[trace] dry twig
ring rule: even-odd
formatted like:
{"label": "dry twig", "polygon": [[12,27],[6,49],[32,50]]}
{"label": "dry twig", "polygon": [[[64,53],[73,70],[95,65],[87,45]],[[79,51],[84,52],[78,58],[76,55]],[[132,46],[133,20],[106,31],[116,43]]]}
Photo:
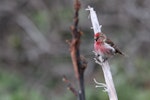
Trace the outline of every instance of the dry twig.
{"label": "dry twig", "polygon": [[72,85],[70,81],[68,80],[66,76],[63,76],[63,81],[67,84],[67,88],[76,96],[78,96],[78,94],[76,90]]}
{"label": "dry twig", "polygon": [[85,100],[85,94],[84,79],[84,73],[86,66],[87,68],[87,63],[84,57],[80,55],[80,49],[79,51],[80,42],[80,38],[82,33],[78,28],[78,24],[79,20],[78,16],[79,14],[79,10],[81,5],[79,1],[80,0],[75,0],[74,3],[74,10],[75,8],[74,17],[74,22],[72,26],[71,27],[72,35],[72,39],[71,41],[67,41],[70,46],[70,49],[71,57],[74,69],[76,78],[78,79],[79,88],[78,92],[78,96],[79,100]]}

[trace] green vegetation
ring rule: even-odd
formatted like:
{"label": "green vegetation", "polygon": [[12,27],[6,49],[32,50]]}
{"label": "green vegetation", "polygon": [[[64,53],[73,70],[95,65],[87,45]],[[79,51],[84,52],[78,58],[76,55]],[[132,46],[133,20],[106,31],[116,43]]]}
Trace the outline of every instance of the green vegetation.
{"label": "green vegetation", "polygon": [[[38,90],[34,88],[31,89],[27,88],[26,87],[25,82],[22,78],[17,75],[4,71],[0,71],[0,100],[45,100],[44,97],[44,95]],[[140,81],[140,83],[142,83],[142,79],[141,82],[139,78],[139,80],[134,79],[132,80],[128,80],[130,79],[123,75],[124,73],[121,72],[120,74],[118,71],[117,75],[114,76],[114,79],[118,96],[119,99],[124,100],[149,100],[150,96],[150,91],[147,86],[149,85],[145,83],[145,85],[141,84],[137,84],[137,81]],[[86,83],[86,96],[87,100],[108,100],[108,98],[107,93],[106,93],[102,91],[104,89],[100,88],[95,88],[94,85],[94,81],[92,85],[87,85]],[[69,91],[64,91],[63,96],[62,95],[55,94],[52,100],[76,100],[76,97]],[[57,86],[55,81],[51,81],[50,84],[53,84],[54,87],[52,88],[57,87]],[[50,87],[46,87],[52,89],[51,86]],[[135,81],[133,80],[137,80]],[[60,82],[59,83],[60,85]],[[65,89],[65,86],[64,87]]]}
{"label": "green vegetation", "polygon": [[40,91],[37,91],[33,89],[29,89],[29,88],[27,89],[24,83],[24,79],[23,81],[20,77],[13,74],[7,73],[9,72],[4,72],[0,71],[0,100],[44,100],[44,98],[42,96],[39,92]]}

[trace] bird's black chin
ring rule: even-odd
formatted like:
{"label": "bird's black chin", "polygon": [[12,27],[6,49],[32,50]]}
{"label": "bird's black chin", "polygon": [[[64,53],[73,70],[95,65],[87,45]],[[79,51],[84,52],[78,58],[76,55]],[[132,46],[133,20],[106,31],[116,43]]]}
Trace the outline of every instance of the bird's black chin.
{"label": "bird's black chin", "polygon": [[99,38],[96,38],[93,40],[98,41]]}

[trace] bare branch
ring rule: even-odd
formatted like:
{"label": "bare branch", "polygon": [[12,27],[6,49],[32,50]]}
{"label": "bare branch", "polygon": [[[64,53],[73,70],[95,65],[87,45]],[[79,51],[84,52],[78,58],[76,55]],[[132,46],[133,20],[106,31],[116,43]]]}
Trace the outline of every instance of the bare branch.
{"label": "bare branch", "polygon": [[75,73],[75,75],[79,82],[79,88],[78,92],[79,96],[79,100],[85,100],[85,94],[84,79],[84,72],[87,65],[87,64],[85,60],[83,56],[82,58],[80,55],[79,45],[80,47],[80,38],[82,33],[78,28],[78,24],[79,20],[78,16],[79,14],[79,10],[81,5],[79,1],[80,0],[74,0],[74,7],[75,11],[74,13],[74,17],[73,22],[74,20],[73,26],[71,26],[72,35],[72,39],[70,43],[69,41],[70,46],[70,50],[71,56],[72,61]]}
{"label": "bare branch", "polygon": [[90,12],[90,16],[93,28],[92,26],[93,31],[94,29],[94,34],[95,34],[102,31],[101,30],[102,25],[99,25],[98,19],[96,13],[92,7],[88,6],[89,7],[85,10],[89,10]]}
{"label": "bare branch", "polygon": [[[101,66],[103,71],[106,84],[106,85],[103,83],[99,83],[95,80],[93,81],[97,84],[96,87],[104,87],[104,91],[105,91],[107,92],[109,96],[109,100],[118,100],[116,92],[114,85],[113,78],[112,80],[112,75],[110,69],[109,63],[106,61],[103,62],[101,56],[97,57],[98,54],[95,52],[94,51],[96,58],[94,58],[96,63],[100,65]],[[88,6],[88,9],[86,9],[90,11],[90,13],[91,19],[94,31],[94,35],[95,34],[99,32],[101,32],[101,25],[99,25],[99,24],[96,13],[95,12],[92,7]]]}
{"label": "bare branch", "polygon": [[104,89],[106,92],[107,90],[110,100],[118,100],[117,95],[114,84],[112,76],[110,69],[110,65],[109,65],[108,61],[103,62],[99,62],[101,61],[99,60],[94,61],[101,66],[102,66],[102,68],[104,75],[105,81],[106,83],[106,87],[103,86],[105,86],[103,83],[99,83],[99,85],[96,81],[95,83],[97,84],[97,87],[104,87]]}

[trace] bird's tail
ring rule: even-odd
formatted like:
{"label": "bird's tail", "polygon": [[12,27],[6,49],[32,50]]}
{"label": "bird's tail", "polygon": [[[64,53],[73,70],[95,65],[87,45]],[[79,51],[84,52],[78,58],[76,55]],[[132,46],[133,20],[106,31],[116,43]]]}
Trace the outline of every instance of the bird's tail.
{"label": "bird's tail", "polygon": [[127,57],[129,56],[119,50],[118,48],[116,51],[116,53],[117,53],[125,57]]}

